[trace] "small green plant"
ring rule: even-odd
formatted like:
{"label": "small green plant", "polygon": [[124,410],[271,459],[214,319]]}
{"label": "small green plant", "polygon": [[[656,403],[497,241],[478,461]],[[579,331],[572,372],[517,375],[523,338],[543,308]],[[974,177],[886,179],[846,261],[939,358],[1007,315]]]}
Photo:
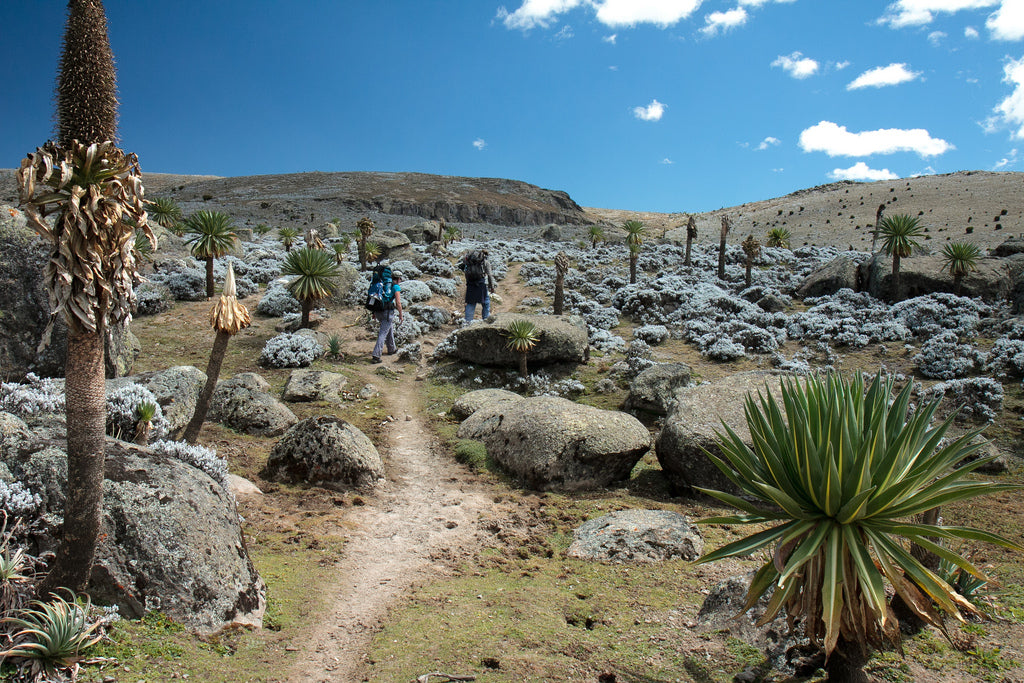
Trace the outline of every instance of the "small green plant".
{"label": "small green plant", "polygon": [[745,285],[750,288],[752,277],[752,268],[754,261],[761,255],[761,243],[751,233],[741,244],[745,257]]}
{"label": "small green plant", "polygon": [[292,246],[299,235],[299,231],[297,229],[290,227],[282,227],[278,229],[278,236],[282,244],[285,248],[286,252],[290,252]]}
{"label": "small green plant", "polygon": [[306,328],[310,326],[310,312],[314,302],[331,296],[337,287],[336,279],[339,274],[338,266],[333,256],[324,250],[306,247],[287,254],[282,264],[281,274],[296,276],[287,285],[288,290],[301,304],[301,327]]}
{"label": "small green plant", "polygon": [[272,228],[266,224],[260,223],[255,226],[254,231],[258,236],[264,236],[268,234],[272,231]]}
{"label": "small green plant", "polygon": [[172,199],[165,197],[158,197],[154,199],[145,201],[148,216],[149,220],[164,228],[170,230],[180,237],[183,233],[183,228],[179,226],[183,219],[183,214],[180,208]]}
{"label": "small green plant", "polygon": [[342,353],[341,348],[342,345],[340,337],[336,334],[331,334],[327,340],[327,351],[329,356],[334,359],[340,358]]}
{"label": "small green plant", "polygon": [[624,222],[623,227],[627,234],[627,244],[629,251],[630,283],[635,285],[636,281],[637,262],[642,246],[644,237],[646,234],[646,227],[640,221],[632,220]]}
{"label": "small green plant", "polygon": [[473,440],[463,439],[455,443],[454,454],[457,460],[465,464],[476,471],[484,471],[487,467],[487,452],[486,447],[482,442]]}
{"label": "small green plant", "polygon": [[143,401],[136,407],[136,428],[133,440],[136,444],[143,445],[148,444],[150,434],[152,427],[152,420],[156,417],[158,406],[156,403],[149,401]]}
{"label": "small green plant", "polygon": [[541,338],[541,332],[531,321],[520,319],[511,321],[503,333],[507,340],[507,348],[517,354],[519,358],[519,372],[522,377],[528,376],[527,361],[527,355]]}
{"label": "small green plant", "polygon": [[900,299],[900,265],[901,259],[911,256],[913,249],[920,246],[917,239],[923,236],[923,226],[920,218],[902,214],[884,217],[878,225],[877,232],[882,241],[882,250],[893,258],[892,275],[892,294],[894,299]]}
{"label": "small green plant", "polygon": [[22,660],[29,663],[33,677],[44,672],[52,676],[59,675],[60,671],[73,666],[81,660],[83,651],[101,641],[102,635],[96,632],[100,622],[89,618],[91,603],[87,596],[83,601],[72,592],[67,591],[68,599],[55,594],[48,602],[34,601],[35,608],[25,609],[20,617],[8,617],[2,620],[20,629],[13,635],[13,645],[0,653],[0,659]]}
{"label": "small green plant", "polygon": [[443,246],[446,246],[461,236],[461,230],[455,225],[448,224],[445,228],[443,236]]}
{"label": "small green plant", "polygon": [[336,262],[339,265],[344,262],[347,257],[349,248],[350,238],[348,240],[341,242],[335,242],[331,244],[332,249],[334,253]]}
{"label": "small green plant", "polygon": [[591,245],[592,248],[596,248],[598,242],[603,242],[605,239],[605,233],[603,227],[599,225],[591,225],[588,229],[588,233]]}
{"label": "small green plant", "polygon": [[765,244],[769,247],[776,248],[790,248],[791,232],[785,228],[779,227],[773,227],[767,231]]}
{"label": "small green plant", "polygon": [[941,559],[936,573],[940,578],[955,589],[957,593],[972,603],[976,602],[980,592],[990,582],[985,578],[979,578],[964,570],[948,559]]}
{"label": "small green plant", "polygon": [[367,262],[373,261],[374,262],[378,262],[382,257],[384,252],[382,246],[376,242],[367,241],[363,246],[363,250],[364,256]]}

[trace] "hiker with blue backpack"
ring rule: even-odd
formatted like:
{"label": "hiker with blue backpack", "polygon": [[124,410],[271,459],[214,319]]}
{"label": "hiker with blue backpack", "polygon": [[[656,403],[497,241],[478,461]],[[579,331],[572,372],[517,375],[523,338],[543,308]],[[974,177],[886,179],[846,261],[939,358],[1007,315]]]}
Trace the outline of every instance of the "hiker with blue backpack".
{"label": "hiker with blue backpack", "polygon": [[397,351],[394,335],[394,321],[396,311],[399,324],[403,322],[404,318],[400,294],[402,275],[399,271],[392,271],[388,265],[379,265],[374,269],[367,295],[366,308],[371,311],[374,318],[379,324],[378,337],[371,356],[371,363],[382,363],[382,352],[386,351],[389,356]]}
{"label": "hiker with blue backpack", "polygon": [[466,279],[465,318],[467,323],[474,319],[476,305],[481,304],[482,319],[486,320],[490,314],[490,298],[489,293],[494,292],[494,282],[490,266],[487,259],[489,255],[487,249],[475,249],[464,253],[457,266],[465,272]]}

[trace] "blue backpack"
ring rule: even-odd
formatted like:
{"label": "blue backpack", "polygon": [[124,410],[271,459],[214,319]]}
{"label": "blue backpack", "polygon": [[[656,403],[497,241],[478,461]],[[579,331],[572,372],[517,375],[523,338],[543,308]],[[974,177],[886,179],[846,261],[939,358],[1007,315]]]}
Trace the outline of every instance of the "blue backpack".
{"label": "blue backpack", "polygon": [[394,294],[392,274],[390,267],[386,265],[378,265],[374,270],[367,293],[365,308],[376,312],[394,309]]}

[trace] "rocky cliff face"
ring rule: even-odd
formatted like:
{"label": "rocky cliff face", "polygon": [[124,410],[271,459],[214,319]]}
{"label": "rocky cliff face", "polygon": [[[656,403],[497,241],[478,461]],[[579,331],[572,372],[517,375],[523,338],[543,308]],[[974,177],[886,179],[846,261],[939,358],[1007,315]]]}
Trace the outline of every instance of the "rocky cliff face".
{"label": "rocky cliff face", "polygon": [[207,179],[196,182],[184,177],[176,184],[163,178],[147,179],[147,194],[170,196],[187,212],[204,208],[214,208],[258,222],[306,221],[311,224],[350,212],[410,216],[461,223],[486,223],[509,226],[526,226],[550,224],[579,225],[589,223],[586,214],[565,192],[544,189],[518,180],[455,177],[412,173],[311,172],[307,173]]}

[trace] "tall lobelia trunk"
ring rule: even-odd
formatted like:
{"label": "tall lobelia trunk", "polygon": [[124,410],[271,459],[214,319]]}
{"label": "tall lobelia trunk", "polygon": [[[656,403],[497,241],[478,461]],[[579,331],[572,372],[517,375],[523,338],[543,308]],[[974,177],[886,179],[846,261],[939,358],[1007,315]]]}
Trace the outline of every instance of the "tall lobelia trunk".
{"label": "tall lobelia trunk", "polygon": [[194,444],[198,438],[203,423],[208,412],[217,383],[230,337],[251,324],[251,317],[246,307],[237,301],[235,280],[232,267],[229,263],[224,287],[221,295],[211,311],[210,322],[217,332],[206,371],[207,380],[198,400],[194,413],[183,434],[183,440],[190,444]]}
{"label": "tall lobelia trunk", "polygon": [[885,204],[880,204],[876,212],[876,216],[873,230],[872,233],[871,254],[875,253],[878,235],[879,226],[882,219],[885,207]]}
{"label": "tall lobelia trunk", "polygon": [[893,254],[892,281],[892,297],[893,301],[899,301],[901,293],[900,272],[900,268],[901,258],[898,252]]}
{"label": "tall lobelia trunk", "polygon": [[866,646],[858,642],[840,636],[836,646],[826,661],[825,667],[828,683],[868,683],[868,678],[864,668],[869,659],[869,653]]}
{"label": "tall lobelia trunk", "polygon": [[211,255],[205,258],[206,286],[206,295],[208,299],[213,299],[215,291],[214,278],[214,259]]}
{"label": "tall lobelia trunk", "polygon": [[301,302],[301,313],[300,328],[305,329],[310,327],[310,317],[313,304],[313,299],[309,298],[304,298]]}
{"label": "tall lobelia trunk", "polygon": [[634,248],[630,248],[629,258],[630,280],[630,284],[636,284],[636,272],[637,268],[638,252]]}
{"label": "tall lobelia trunk", "polygon": [[721,218],[721,223],[720,244],[717,275],[718,279],[725,280],[725,275],[726,247],[727,237],[730,227],[729,218],[723,215]]}
{"label": "tall lobelia trunk", "polygon": [[560,251],[556,256],[554,261],[556,272],[553,308],[554,315],[562,315],[564,310],[564,279],[569,267],[568,257],[565,253]]}
{"label": "tall lobelia trunk", "polygon": [[217,331],[213,346],[206,370],[207,380],[197,402],[194,413],[183,434],[182,439],[187,443],[195,445],[209,409],[216,386],[231,334],[224,331]]}
{"label": "tall lobelia trunk", "polygon": [[38,587],[38,596],[45,597],[62,587],[81,592],[87,585],[95,555],[101,524],[102,512],[106,415],[103,330],[69,333],[66,360],[65,387],[68,469],[68,485],[61,538],[51,570]]}
{"label": "tall lobelia trunk", "polygon": [[691,252],[692,242],[697,236],[696,222],[694,216],[690,214],[687,224],[687,238],[685,251],[684,264],[685,267],[692,267]]}
{"label": "tall lobelia trunk", "polygon": [[527,352],[521,350],[518,354],[519,368],[519,372],[521,377],[528,377]]}

